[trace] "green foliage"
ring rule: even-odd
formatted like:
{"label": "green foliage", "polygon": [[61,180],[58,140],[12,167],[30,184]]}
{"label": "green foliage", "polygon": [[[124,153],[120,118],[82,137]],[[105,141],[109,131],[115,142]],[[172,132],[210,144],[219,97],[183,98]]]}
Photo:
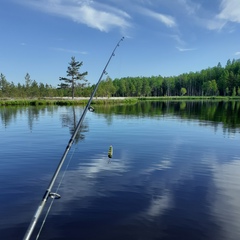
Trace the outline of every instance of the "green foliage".
{"label": "green foliage", "polygon": [[[184,96],[224,96],[231,97],[240,96],[240,60],[228,60],[226,66],[223,68],[219,62],[216,67],[204,69],[199,72],[195,72],[185,73],[178,76],[164,77],[160,76],[142,77],[131,77],[117,78],[113,80],[109,77],[104,80],[102,80],[96,93],[96,97],[132,97],[136,98],[153,97],[161,97]],[[59,89],[48,84],[38,83],[34,80],[32,80],[29,73],[26,74],[24,83],[15,85],[11,82],[8,82],[5,76],[1,72],[0,77],[0,98],[33,98],[56,97],[68,97],[71,90],[72,94],[72,98],[77,97],[89,97],[93,91],[95,85],[86,85],[86,81],[84,77],[88,72],[81,73],[77,72],[82,65],[82,62],[77,62],[74,57],[72,57],[67,72],[67,78],[63,77],[59,79],[64,82],[62,82]]]}
{"label": "green foliage", "polygon": [[181,95],[184,96],[187,92],[186,88],[182,87],[181,90]]}
{"label": "green foliage", "polygon": [[240,87],[238,87],[238,91],[237,92],[239,97],[240,95]]}
{"label": "green foliage", "polygon": [[72,99],[74,99],[74,97],[76,82],[77,80],[81,80],[85,83],[82,83],[79,85],[78,86],[84,87],[86,83],[87,80],[84,78],[88,73],[89,72],[79,73],[80,66],[81,67],[83,64],[83,62],[79,62],[75,60],[75,57],[71,57],[71,61],[66,72],[67,72],[67,76],[71,78],[61,77],[59,79],[60,81],[64,81],[64,83],[62,83],[58,86],[62,89],[64,89],[71,88],[72,92]]}
{"label": "green foliage", "polygon": [[8,82],[7,81],[5,76],[1,73],[0,78],[0,97],[9,97],[10,95],[10,83]]}
{"label": "green foliage", "polygon": [[102,80],[99,85],[98,90],[96,93],[96,96],[99,97],[112,97],[115,92],[116,91],[114,86],[113,83],[112,79],[109,77],[108,76],[106,80]]}
{"label": "green foliage", "polygon": [[114,95],[115,96],[123,97],[126,96],[132,97],[136,96],[141,97],[148,96],[153,97],[166,96],[182,96],[186,94],[189,96],[219,96],[233,96],[237,94],[240,87],[240,60],[234,60],[232,61],[228,60],[226,66],[222,67],[220,63],[215,67],[202,70],[199,72],[195,72],[185,73],[178,76],[170,77],[154,76],[146,78],[147,77],[129,77],[120,79],[116,79],[113,81],[116,91]]}
{"label": "green foliage", "polygon": [[236,87],[234,87],[233,90],[232,95],[233,97],[236,96]]}
{"label": "green foliage", "polygon": [[210,81],[204,82],[203,85],[203,89],[204,95],[209,96],[214,96],[218,95],[218,89],[217,85],[216,80],[212,80]]}

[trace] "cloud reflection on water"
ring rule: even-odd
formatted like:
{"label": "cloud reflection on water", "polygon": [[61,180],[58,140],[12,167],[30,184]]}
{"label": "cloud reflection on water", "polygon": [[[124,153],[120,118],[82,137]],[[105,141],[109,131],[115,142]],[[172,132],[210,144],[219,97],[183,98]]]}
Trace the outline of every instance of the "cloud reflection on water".
{"label": "cloud reflection on water", "polygon": [[169,191],[165,191],[162,196],[159,196],[155,198],[151,198],[153,199],[151,200],[149,206],[144,213],[148,216],[152,217],[156,217],[162,215],[163,213],[166,209],[170,209],[172,206],[172,195]]}
{"label": "cloud reflection on water", "polygon": [[[240,196],[239,176],[240,160],[236,154],[239,136],[237,132],[233,137],[214,130],[213,126],[205,125],[199,126],[197,120],[191,121],[180,120],[169,116],[163,119],[145,118],[143,122],[135,118],[126,119],[123,126],[122,119],[114,118],[112,123],[115,129],[114,138],[102,133],[105,128],[104,123],[99,129],[99,118],[97,127],[90,124],[89,131],[94,135],[81,142],[81,152],[75,154],[63,181],[59,192],[62,198],[54,203],[53,208],[50,214],[53,218],[48,223],[57,231],[59,217],[62,225],[68,222],[85,226],[85,222],[92,222],[95,229],[106,221],[109,225],[104,231],[117,226],[134,229],[138,228],[138,232],[148,234],[145,230],[155,232],[167,232],[170,237],[172,232],[183,229],[189,234],[194,230],[198,233],[208,236],[214,227],[218,230],[218,239],[239,239],[240,213],[238,204]],[[21,215],[15,216],[15,212],[4,222],[8,227],[16,223],[26,222],[30,219],[25,216],[29,210],[28,204],[34,205],[32,209],[36,206],[31,197],[21,197],[17,206],[21,206],[24,210]],[[41,186],[46,187],[53,171],[49,171],[33,182],[33,176],[24,184],[29,185],[28,193],[33,192]],[[107,153],[99,153],[109,141],[116,141],[116,137],[120,143],[118,152],[113,158],[109,163]],[[19,186],[14,182],[14,189]],[[141,125],[141,132],[138,125],[139,121]],[[163,226],[161,222],[168,222]],[[55,146],[59,149],[59,143]],[[38,162],[39,166],[44,163]],[[107,142],[102,143],[106,138]],[[119,229],[116,233],[122,232]]]}
{"label": "cloud reflection on water", "polygon": [[[84,197],[87,197],[99,195],[104,195],[104,190],[102,185],[99,189],[98,183],[98,179],[114,176],[121,176],[128,171],[129,167],[126,160],[126,155],[124,160],[115,158],[110,162],[106,155],[102,154],[98,154],[86,162],[79,162],[77,169],[67,171],[65,178],[61,186],[60,190],[64,198],[64,205],[67,201],[71,201],[74,199],[80,199]],[[106,182],[105,184],[108,191],[111,186]]]}
{"label": "cloud reflection on water", "polygon": [[[190,232],[190,225],[195,232],[192,236],[205,231],[204,236],[210,237],[212,230],[221,239],[225,239],[237,239],[239,219],[240,214],[238,210],[239,190],[237,177],[239,168],[239,159],[230,157],[226,163],[222,163],[225,156],[222,146],[224,142],[212,144],[215,140],[215,136],[211,129],[200,129],[182,122],[183,132],[188,138],[180,138],[176,133],[167,148],[163,147],[156,154],[150,154],[150,159],[145,157],[148,153],[146,149],[143,158],[140,158],[143,150],[140,142],[138,147],[139,151],[134,153],[123,150],[118,158],[114,158],[109,164],[105,154],[96,154],[80,162],[75,170],[68,170],[61,189],[63,200],[54,209],[53,215],[73,214],[77,212],[81,215],[83,211],[88,211],[94,219],[100,211],[103,219],[110,210],[114,214],[123,208],[125,215],[117,220],[119,225],[134,225],[147,226],[147,222],[151,221],[153,225],[165,220],[172,224],[167,225],[165,231],[169,233],[176,230],[172,221],[176,221],[176,224],[183,224],[182,228]],[[126,202],[119,205],[119,201],[124,200],[127,195],[127,199],[137,203],[134,207]],[[99,210],[103,201],[104,210]],[[236,184],[237,193],[233,190]],[[198,140],[198,148],[194,145]],[[224,176],[229,176],[228,182]],[[96,215],[92,215],[94,210]],[[217,232],[220,227],[223,228]],[[237,168],[233,169],[236,164]]]}
{"label": "cloud reflection on water", "polygon": [[216,185],[217,191],[216,201],[213,205],[212,211],[214,215],[218,220],[223,230],[225,239],[240,239],[240,232],[239,228],[240,224],[240,206],[239,202],[240,198],[240,184],[239,186],[240,178],[240,158],[235,157],[231,162],[220,164],[216,162],[213,163],[213,178]]}

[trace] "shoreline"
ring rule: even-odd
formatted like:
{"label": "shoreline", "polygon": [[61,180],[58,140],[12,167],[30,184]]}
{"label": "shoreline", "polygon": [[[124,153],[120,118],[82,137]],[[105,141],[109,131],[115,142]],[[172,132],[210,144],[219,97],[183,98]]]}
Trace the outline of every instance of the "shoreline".
{"label": "shoreline", "polygon": [[[240,101],[240,96],[233,96],[235,97],[227,96],[224,97],[220,96],[167,96],[163,97],[93,97],[92,102],[93,106],[95,104],[107,105],[114,104],[134,104],[141,101]],[[73,99],[70,97],[45,97],[43,98],[21,98],[23,99],[15,98],[17,99],[12,98],[8,98],[0,99],[0,106],[27,106],[50,105],[85,105],[88,103],[89,97],[76,97]]]}

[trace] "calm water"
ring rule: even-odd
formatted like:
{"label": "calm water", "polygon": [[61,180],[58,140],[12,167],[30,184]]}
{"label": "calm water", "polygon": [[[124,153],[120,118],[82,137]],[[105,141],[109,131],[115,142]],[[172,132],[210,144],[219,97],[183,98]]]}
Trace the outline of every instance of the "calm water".
{"label": "calm water", "polygon": [[[240,240],[240,107],[240,102],[213,102],[209,103],[193,102],[171,103],[149,102],[130,106],[106,107],[95,106],[96,111],[87,113],[83,126],[65,162],[53,189],[54,192],[60,183],[58,192],[62,198],[54,201],[39,239],[50,240],[67,240],[71,239],[94,240],[120,240],[124,239],[139,240],[175,239]],[[83,109],[79,107],[52,107],[0,108],[0,239],[22,239],[29,224],[42,198],[69,140]],[[49,199],[34,233],[35,239],[42,220],[51,201]],[[113,159],[109,160],[107,155],[110,144],[114,147]]]}

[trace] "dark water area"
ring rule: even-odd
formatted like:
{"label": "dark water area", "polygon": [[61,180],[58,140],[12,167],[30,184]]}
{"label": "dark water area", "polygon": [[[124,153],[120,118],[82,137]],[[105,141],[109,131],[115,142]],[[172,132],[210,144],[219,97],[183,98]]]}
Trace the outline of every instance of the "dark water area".
{"label": "dark water area", "polygon": [[[52,190],[60,194],[61,198],[53,201],[49,198],[31,239],[36,239],[43,219],[49,207],[51,207],[38,239],[50,240],[85,239],[90,240],[131,239],[164,240],[187,239],[221,240],[225,239],[236,240],[240,239],[240,147],[240,102],[187,102],[145,102],[134,105],[110,106],[95,106],[95,112],[88,112],[80,130]],[[0,107],[0,239],[22,239],[35,212],[40,203],[83,110],[81,107],[46,106],[48,107]],[[108,158],[109,145],[113,146],[113,158]]]}

